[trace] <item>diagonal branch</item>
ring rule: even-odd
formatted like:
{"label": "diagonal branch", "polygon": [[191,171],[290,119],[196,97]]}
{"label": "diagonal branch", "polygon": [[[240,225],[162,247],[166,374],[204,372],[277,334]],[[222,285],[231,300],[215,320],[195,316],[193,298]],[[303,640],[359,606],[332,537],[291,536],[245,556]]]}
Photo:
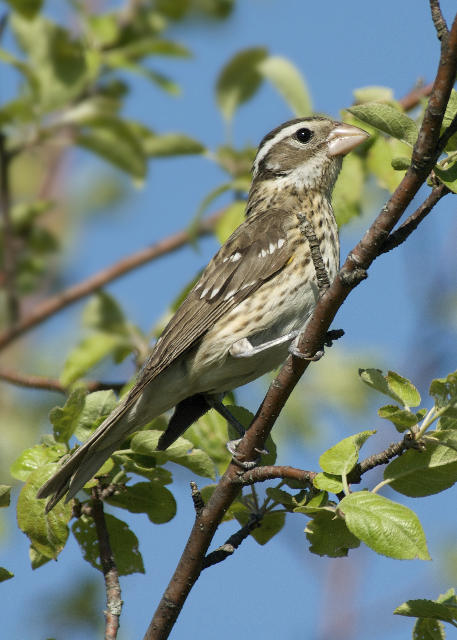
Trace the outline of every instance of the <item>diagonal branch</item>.
{"label": "diagonal branch", "polygon": [[[411,164],[401,183],[363,238],[348,256],[342,271],[349,272],[368,269],[379,253],[381,247],[424,182],[437,160],[437,146],[441,125],[457,71],[457,15],[448,38],[443,38],[438,69],[430,99],[413,153]],[[179,563],[156,611],[145,636],[145,640],[157,640],[167,638],[189,593],[200,574],[203,560],[213,537],[226,511],[239,492],[239,467],[232,462],[193,527]],[[248,431],[238,446],[237,451],[246,461],[255,460],[258,450],[263,448],[265,441],[290,394],[309,363],[302,359],[290,356],[271,385]],[[341,277],[336,277],[331,286],[319,300],[314,313],[299,343],[299,350],[314,353],[324,341],[325,335],[338,310],[351,291],[351,286],[343,283]]]}
{"label": "diagonal branch", "polygon": [[[4,348],[14,340],[68,306],[91,294],[110,283],[137,268],[158,258],[175,251],[189,243],[192,238],[187,230],[182,230],[160,241],[125,258],[85,280],[44,301],[31,310],[28,315],[9,329],[0,334],[0,350]],[[201,221],[196,230],[195,235],[199,237],[210,235],[213,231],[224,210],[222,210]]]}

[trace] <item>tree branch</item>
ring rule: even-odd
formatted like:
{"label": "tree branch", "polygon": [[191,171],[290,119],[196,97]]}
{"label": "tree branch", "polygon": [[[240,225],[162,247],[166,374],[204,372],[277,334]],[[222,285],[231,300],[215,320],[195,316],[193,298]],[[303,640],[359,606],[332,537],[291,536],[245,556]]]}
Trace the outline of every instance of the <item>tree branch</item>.
{"label": "tree branch", "polygon": [[419,104],[421,99],[430,95],[433,88],[433,83],[429,83],[423,86],[412,89],[410,92],[398,100],[398,102],[405,111],[408,111],[414,108]]}
{"label": "tree branch", "polygon": [[[457,15],[448,39],[443,38],[438,69],[433,88],[416,144],[413,150],[412,162],[403,180],[368,231],[347,258],[343,268],[346,272],[368,269],[379,254],[379,250],[429,174],[437,159],[437,146],[441,124],[457,72]],[[202,568],[202,563],[215,532],[228,508],[239,492],[239,467],[232,462],[193,527],[179,563],[156,611],[145,636],[145,640],[155,640],[167,638],[182,607]],[[305,360],[290,356],[271,385],[248,431],[238,446],[237,451],[246,461],[255,460],[258,450],[262,449],[275,421],[296,384],[310,363]],[[326,333],[338,310],[351,291],[351,287],[337,277],[327,291],[319,300],[314,313],[299,343],[299,350],[314,353],[324,341]]]}
{"label": "tree branch", "polygon": [[[26,374],[12,370],[7,369],[0,367],[0,379],[5,381],[22,387],[39,389],[59,392],[64,394],[68,394],[68,388],[62,385],[58,379],[50,378],[43,376],[39,376],[31,374]],[[119,392],[126,383],[105,383],[97,381],[89,381],[82,384],[91,392],[105,390],[113,390]]]}
{"label": "tree branch", "polygon": [[119,627],[119,619],[121,612],[123,603],[121,599],[121,593],[118,573],[110,543],[104,515],[103,504],[99,494],[99,488],[96,484],[92,491],[92,506],[91,513],[95,524],[99,546],[100,561],[105,579],[106,592],[107,596],[107,611],[104,612],[106,620],[105,635],[105,640],[116,640]]}
{"label": "tree branch", "polygon": [[442,42],[443,37],[447,39],[449,32],[444,18],[441,11],[439,0],[430,0],[430,5],[431,9],[432,17],[437,33],[438,39]]}
{"label": "tree branch", "polygon": [[[133,270],[145,264],[174,251],[189,243],[191,238],[188,230],[182,230],[166,238],[151,246],[141,250],[125,258],[85,280],[42,302],[29,312],[27,316],[4,332],[0,334],[0,350],[4,348],[14,340],[61,310],[96,291]],[[196,236],[201,237],[211,234],[223,213],[223,210],[201,221],[195,232]]]}

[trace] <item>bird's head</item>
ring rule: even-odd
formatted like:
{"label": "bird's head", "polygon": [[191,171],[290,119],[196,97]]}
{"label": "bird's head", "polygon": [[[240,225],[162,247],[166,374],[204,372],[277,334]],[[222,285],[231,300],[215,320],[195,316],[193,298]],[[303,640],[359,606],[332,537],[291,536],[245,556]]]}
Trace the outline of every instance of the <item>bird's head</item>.
{"label": "bird's head", "polygon": [[370,135],[358,127],[322,117],[311,117],[292,120],[281,125],[266,135],[260,144],[253,166],[253,189],[263,183],[268,183],[276,189],[293,188],[299,191],[317,189],[330,195],[341,167],[344,156],[367,139]]}

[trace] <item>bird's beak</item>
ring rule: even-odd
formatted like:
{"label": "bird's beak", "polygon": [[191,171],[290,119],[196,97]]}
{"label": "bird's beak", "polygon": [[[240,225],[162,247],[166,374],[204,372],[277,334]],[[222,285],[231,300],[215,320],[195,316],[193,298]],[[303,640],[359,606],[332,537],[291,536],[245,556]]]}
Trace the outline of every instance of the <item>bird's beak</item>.
{"label": "bird's beak", "polygon": [[340,155],[344,156],[370,137],[368,133],[361,129],[352,125],[345,123],[335,123],[335,127],[331,132],[326,139],[328,146],[327,156],[330,157]]}

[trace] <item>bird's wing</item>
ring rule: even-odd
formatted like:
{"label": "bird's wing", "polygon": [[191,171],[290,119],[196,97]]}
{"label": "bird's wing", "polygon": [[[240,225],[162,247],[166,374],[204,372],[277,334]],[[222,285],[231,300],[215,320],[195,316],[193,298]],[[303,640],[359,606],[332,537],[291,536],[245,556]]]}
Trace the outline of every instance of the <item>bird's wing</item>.
{"label": "bird's wing", "polygon": [[284,226],[285,213],[281,210],[269,210],[268,213],[261,213],[250,217],[234,232],[207,266],[199,280],[168,324],[156,345],[132,392],[136,396],[138,392],[173,361],[198,342],[206,332],[210,330],[218,320],[242,302],[274,274],[284,267],[293,254]]}

